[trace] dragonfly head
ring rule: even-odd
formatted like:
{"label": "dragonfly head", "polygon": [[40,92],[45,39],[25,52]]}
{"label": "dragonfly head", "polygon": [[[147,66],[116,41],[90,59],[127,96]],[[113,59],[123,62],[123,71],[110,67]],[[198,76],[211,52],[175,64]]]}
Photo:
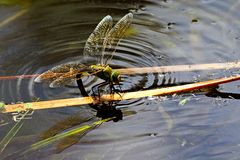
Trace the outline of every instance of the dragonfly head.
{"label": "dragonfly head", "polygon": [[120,80],[121,80],[121,76],[120,76],[119,72],[113,70],[111,74],[111,78],[112,82],[117,83],[115,84],[119,84]]}

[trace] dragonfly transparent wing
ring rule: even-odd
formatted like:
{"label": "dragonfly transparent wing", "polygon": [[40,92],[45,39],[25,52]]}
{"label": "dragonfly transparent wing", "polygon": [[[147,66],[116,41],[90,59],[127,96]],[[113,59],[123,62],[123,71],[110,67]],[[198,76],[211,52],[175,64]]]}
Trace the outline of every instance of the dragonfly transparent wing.
{"label": "dragonfly transparent wing", "polygon": [[112,27],[113,23],[112,17],[108,15],[109,16],[104,17],[100,22],[95,29],[91,34],[87,40],[84,48],[84,52],[83,53],[85,58],[90,56],[92,58],[96,58],[96,56],[99,56],[98,63],[100,63],[101,58],[103,50],[103,42],[105,37]]}
{"label": "dragonfly transparent wing", "polygon": [[[133,15],[132,13],[128,13],[115,24],[115,25],[109,32],[106,36],[103,43],[104,49],[103,55],[101,60],[101,64],[107,64],[107,61],[111,59],[116,49],[116,47],[121,38],[125,35],[126,30],[130,27],[131,24],[133,19]],[[108,49],[110,51],[107,53]]]}
{"label": "dragonfly transparent wing", "polygon": [[46,81],[50,83],[50,87],[53,88],[66,85],[70,83],[75,80],[76,80],[76,75],[79,74],[85,75],[88,74],[89,67],[79,63],[69,63],[65,64],[62,64],[51,69],[43,73],[37,77],[34,81],[37,82],[41,82]]}

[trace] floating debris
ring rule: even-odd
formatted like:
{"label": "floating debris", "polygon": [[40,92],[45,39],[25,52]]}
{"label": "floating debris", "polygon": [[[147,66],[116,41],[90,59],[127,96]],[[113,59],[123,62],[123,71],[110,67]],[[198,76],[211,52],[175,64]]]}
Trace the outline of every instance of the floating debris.
{"label": "floating debris", "polygon": [[191,23],[195,23],[199,22],[199,20],[195,18],[191,20]]}
{"label": "floating debris", "polygon": [[191,97],[187,97],[187,98],[181,100],[179,103],[180,106],[183,106],[190,101]]}

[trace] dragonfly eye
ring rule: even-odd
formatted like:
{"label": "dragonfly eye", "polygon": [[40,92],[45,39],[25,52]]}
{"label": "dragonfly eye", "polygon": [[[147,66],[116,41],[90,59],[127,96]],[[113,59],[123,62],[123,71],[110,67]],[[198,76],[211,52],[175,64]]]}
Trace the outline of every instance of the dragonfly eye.
{"label": "dragonfly eye", "polygon": [[119,82],[121,78],[120,74],[116,71],[113,71],[111,75],[111,80],[116,83],[120,83]]}

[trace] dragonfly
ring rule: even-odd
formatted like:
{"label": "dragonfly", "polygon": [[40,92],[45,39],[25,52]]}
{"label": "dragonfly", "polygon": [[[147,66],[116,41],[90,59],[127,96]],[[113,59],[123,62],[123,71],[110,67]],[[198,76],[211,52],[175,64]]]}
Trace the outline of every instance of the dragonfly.
{"label": "dragonfly", "polygon": [[53,88],[63,86],[73,82],[77,79],[82,78],[85,76],[93,75],[105,81],[105,84],[112,86],[119,83],[121,79],[120,73],[111,68],[108,63],[112,58],[117,46],[120,41],[124,36],[126,32],[130,27],[133,20],[133,13],[128,13],[123,17],[113,26],[113,18],[109,15],[102,19],[94,30],[90,35],[85,44],[83,52],[83,57],[97,58],[97,64],[89,65],[85,65],[81,63],[73,62],[59,65],[41,74],[35,78],[34,82],[41,82],[46,81],[50,83],[48,87]]}

